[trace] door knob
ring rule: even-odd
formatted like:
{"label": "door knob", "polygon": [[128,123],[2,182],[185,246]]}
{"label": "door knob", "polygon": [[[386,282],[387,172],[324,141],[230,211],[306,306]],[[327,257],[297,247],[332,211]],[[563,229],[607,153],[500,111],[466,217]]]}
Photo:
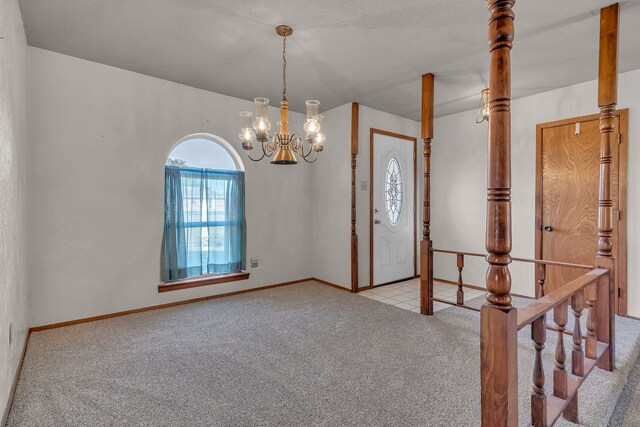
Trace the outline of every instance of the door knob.
{"label": "door knob", "polygon": [[380,224],[381,221],[377,219],[375,221],[374,219],[374,224]]}
{"label": "door knob", "polygon": [[544,227],[544,230],[548,232],[552,232],[553,231],[553,227],[551,226],[548,226]]}

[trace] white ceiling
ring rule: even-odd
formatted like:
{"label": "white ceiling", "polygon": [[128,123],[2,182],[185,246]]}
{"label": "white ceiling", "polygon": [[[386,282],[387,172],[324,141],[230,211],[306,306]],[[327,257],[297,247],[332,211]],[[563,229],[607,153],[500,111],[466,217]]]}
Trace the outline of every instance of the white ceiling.
{"label": "white ceiling", "polygon": [[[319,99],[323,111],[354,100],[373,108],[418,120],[420,113],[420,75],[432,71],[436,77],[436,115],[440,116],[477,107],[480,89],[487,85],[488,55],[486,48],[487,16],[486,1],[477,0],[172,0],[20,0],[30,45],[244,99],[265,96],[277,105],[281,95],[281,39],[275,34],[274,26],[285,23],[294,27],[293,37],[288,40],[288,96],[293,110],[304,111],[305,99]],[[513,98],[520,97],[594,79],[597,75],[599,8],[611,4],[611,0],[518,0],[514,10],[516,14],[516,37],[513,52]],[[621,1],[620,72],[640,68],[640,0]]]}

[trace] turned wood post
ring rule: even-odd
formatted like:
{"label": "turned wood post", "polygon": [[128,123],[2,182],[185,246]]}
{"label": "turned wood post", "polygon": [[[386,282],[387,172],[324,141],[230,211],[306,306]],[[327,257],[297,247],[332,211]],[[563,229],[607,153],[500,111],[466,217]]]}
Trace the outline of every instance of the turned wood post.
{"label": "turned wood post", "polygon": [[537,285],[535,291],[535,298],[537,299],[541,298],[545,295],[545,291],[544,286],[546,279],[546,264],[536,264],[535,269],[537,281]]}
{"label": "turned wood post", "polygon": [[[582,290],[572,296],[571,305],[574,316],[574,323],[572,341],[573,341],[572,358],[572,374],[580,377],[584,376],[584,354],[582,346],[583,340],[580,320],[582,315],[582,311],[584,307],[584,294]],[[578,413],[578,393],[576,392],[563,412],[563,417],[569,421],[579,424]]]}
{"label": "turned wood post", "polygon": [[533,391],[531,395],[531,424],[535,427],[542,427],[547,425],[547,400],[544,387],[545,383],[545,375],[543,365],[542,352],[545,347],[546,335],[546,320],[544,315],[531,323],[531,337],[534,342],[535,354],[535,358],[532,378],[533,382]]}
{"label": "turned wood post", "polygon": [[481,413],[483,426],[516,426],[518,422],[517,351],[517,311],[511,304],[511,276],[509,271],[511,244],[511,124],[510,100],[511,96],[511,76],[510,53],[514,37],[514,14],[512,8],[516,0],[488,0],[488,8],[490,13],[488,35],[490,59],[488,161],[486,232],[486,259],[489,264],[486,276],[487,300],[481,310]]}
{"label": "turned wood post", "polygon": [[565,365],[566,359],[566,354],[564,342],[564,332],[566,328],[567,320],[567,302],[563,302],[554,308],[554,321],[557,326],[557,341],[555,353],[556,362],[556,366],[553,372],[553,395],[562,399],[566,399],[568,394],[568,379]]}
{"label": "turned wood post", "polygon": [[358,239],[356,227],[356,174],[357,158],[359,146],[359,104],[353,101],[351,116],[351,292],[358,292],[359,283],[358,270]]}
{"label": "turned wood post", "polygon": [[598,281],[598,288],[596,301],[597,309],[597,340],[609,344],[608,350],[598,359],[598,366],[609,371],[614,370],[615,342],[615,300],[615,261],[612,254],[613,246],[613,170],[612,145],[614,141],[615,112],[617,101],[617,62],[618,40],[618,22],[619,8],[617,3],[600,10],[600,34],[598,88],[598,103],[600,111],[600,133],[601,137],[600,154],[599,202],[598,217],[598,255],[596,259],[596,266],[609,269],[609,274]]}
{"label": "turned wood post", "polygon": [[462,274],[464,266],[464,254],[457,254],[457,266],[459,274],[458,275],[458,279],[457,302],[458,305],[464,305],[463,277]]}
{"label": "turned wood post", "polygon": [[433,137],[434,75],[430,73],[422,75],[421,137],[423,141],[424,182],[423,209],[423,236],[420,246],[420,310],[423,315],[433,315],[433,246],[430,237],[430,169],[431,141]]}

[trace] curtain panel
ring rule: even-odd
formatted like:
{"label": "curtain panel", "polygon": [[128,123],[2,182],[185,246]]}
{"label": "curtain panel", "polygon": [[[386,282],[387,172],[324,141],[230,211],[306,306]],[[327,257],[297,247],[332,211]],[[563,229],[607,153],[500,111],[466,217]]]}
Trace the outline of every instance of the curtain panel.
{"label": "curtain panel", "polygon": [[241,271],[246,267],[245,245],[244,172],[236,171],[205,169],[175,166],[165,166],[165,218],[162,250],[161,275],[163,283],[195,276],[230,273]]}

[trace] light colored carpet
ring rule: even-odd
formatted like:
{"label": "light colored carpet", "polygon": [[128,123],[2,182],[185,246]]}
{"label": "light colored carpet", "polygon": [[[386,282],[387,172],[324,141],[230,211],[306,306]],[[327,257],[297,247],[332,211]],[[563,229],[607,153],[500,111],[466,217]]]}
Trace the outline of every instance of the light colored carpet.
{"label": "light colored carpet", "polygon": [[610,420],[609,426],[632,427],[636,427],[640,425],[640,360],[638,360],[635,365],[623,390]]}
{"label": "light colored carpet", "polygon": [[[306,283],[40,332],[32,334],[9,420],[8,426],[254,426],[279,425],[358,426],[425,425],[434,426],[479,426],[479,314],[459,308],[445,309],[431,318],[315,283]],[[606,397],[612,395],[615,402],[637,357],[640,328],[630,319],[618,319],[618,370],[612,374],[595,370],[581,389],[581,422],[595,426],[606,425],[614,406]],[[527,424],[533,351],[528,328],[520,332],[520,362],[521,424]],[[545,364],[549,379],[553,363],[554,334],[548,336]]]}

